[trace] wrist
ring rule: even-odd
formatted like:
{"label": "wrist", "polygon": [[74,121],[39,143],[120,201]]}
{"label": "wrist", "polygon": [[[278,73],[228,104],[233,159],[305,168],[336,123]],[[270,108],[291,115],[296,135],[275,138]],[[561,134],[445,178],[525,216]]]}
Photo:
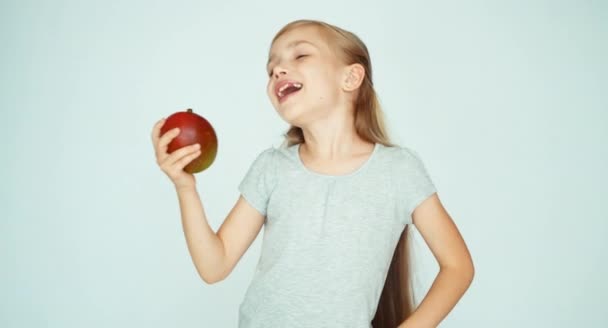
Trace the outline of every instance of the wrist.
{"label": "wrist", "polygon": [[191,192],[196,191],[196,186],[194,185],[188,185],[180,186],[176,185],[175,188],[178,193],[185,192]]}

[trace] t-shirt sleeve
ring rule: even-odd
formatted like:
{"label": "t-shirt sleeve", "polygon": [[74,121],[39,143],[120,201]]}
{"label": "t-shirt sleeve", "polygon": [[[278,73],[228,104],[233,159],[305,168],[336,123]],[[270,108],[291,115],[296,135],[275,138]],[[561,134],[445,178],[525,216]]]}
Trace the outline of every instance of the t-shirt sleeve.
{"label": "t-shirt sleeve", "polygon": [[272,169],[274,149],[272,147],[263,151],[256,157],[238,186],[238,190],[248,203],[264,216],[266,216],[267,205],[274,177],[274,170]]}
{"label": "t-shirt sleeve", "polygon": [[437,191],[435,186],[425,165],[417,152],[412,149],[405,147],[401,147],[400,177],[399,181],[400,191],[405,209],[406,223],[412,223],[411,216],[417,206]]}

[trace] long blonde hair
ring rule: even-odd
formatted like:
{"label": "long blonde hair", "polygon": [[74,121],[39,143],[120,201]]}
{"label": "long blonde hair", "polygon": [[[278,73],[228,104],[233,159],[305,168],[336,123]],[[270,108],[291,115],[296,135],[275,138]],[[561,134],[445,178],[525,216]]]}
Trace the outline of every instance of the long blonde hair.
{"label": "long blonde hair", "polygon": [[[347,65],[355,63],[361,64],[365,70],[364,80],[360,87],[354,108],[354,121],[356,133],[365,141],[379,143],[389,147],[395,146],[390,140],[384,121],[384,115],[373,86],[371,61],[367,46],[353,33],[328,23],[316,20],[297,20],[289,23],[279,30],[272,40],[271,45],[283,34],[298,27],[305,26],[316,26],[327,39],[329,45],[333,47],[340,60]],[[385,283],[372,324],[374,328],[396,327],[408,317],[413,312],[413,292],[409,271],[408,224],[401,235],[393,255]],[[304,142],[304,136],[301,128],[292,124],[284,134],[284,145],[290,146]]]}

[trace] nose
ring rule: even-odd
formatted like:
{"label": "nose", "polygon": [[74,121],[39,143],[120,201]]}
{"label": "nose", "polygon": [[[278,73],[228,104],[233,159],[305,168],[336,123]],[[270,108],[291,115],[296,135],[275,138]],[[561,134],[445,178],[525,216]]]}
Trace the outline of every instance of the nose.
{"label": "nose", "polygon": [[286,69],[281,66],[275,66],[274,70],[273,75],[275,78],[279,78],[280,75],[285,75],[287,73]]}

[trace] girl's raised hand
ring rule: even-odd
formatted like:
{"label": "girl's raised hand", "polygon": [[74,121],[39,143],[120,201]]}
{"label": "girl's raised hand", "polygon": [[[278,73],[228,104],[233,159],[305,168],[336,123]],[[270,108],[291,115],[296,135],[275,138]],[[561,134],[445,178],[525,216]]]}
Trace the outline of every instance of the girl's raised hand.
{"label": "girl's raised hand", "polygon": [[166,132],[161,137],[160,132],[161,128],[166,120],[163,118],[154,125],[152,132],[152,139],[158,165],[161,169],[171,180],[177,189],[191,187],[195,187],[195,179],[194,175],[184,171],[183,168],[201,154],[200,145],[196,144],[183,147],[176,150],[170,154],[167,153],[168,144],[179,134],[179,129],[175,128]]}

